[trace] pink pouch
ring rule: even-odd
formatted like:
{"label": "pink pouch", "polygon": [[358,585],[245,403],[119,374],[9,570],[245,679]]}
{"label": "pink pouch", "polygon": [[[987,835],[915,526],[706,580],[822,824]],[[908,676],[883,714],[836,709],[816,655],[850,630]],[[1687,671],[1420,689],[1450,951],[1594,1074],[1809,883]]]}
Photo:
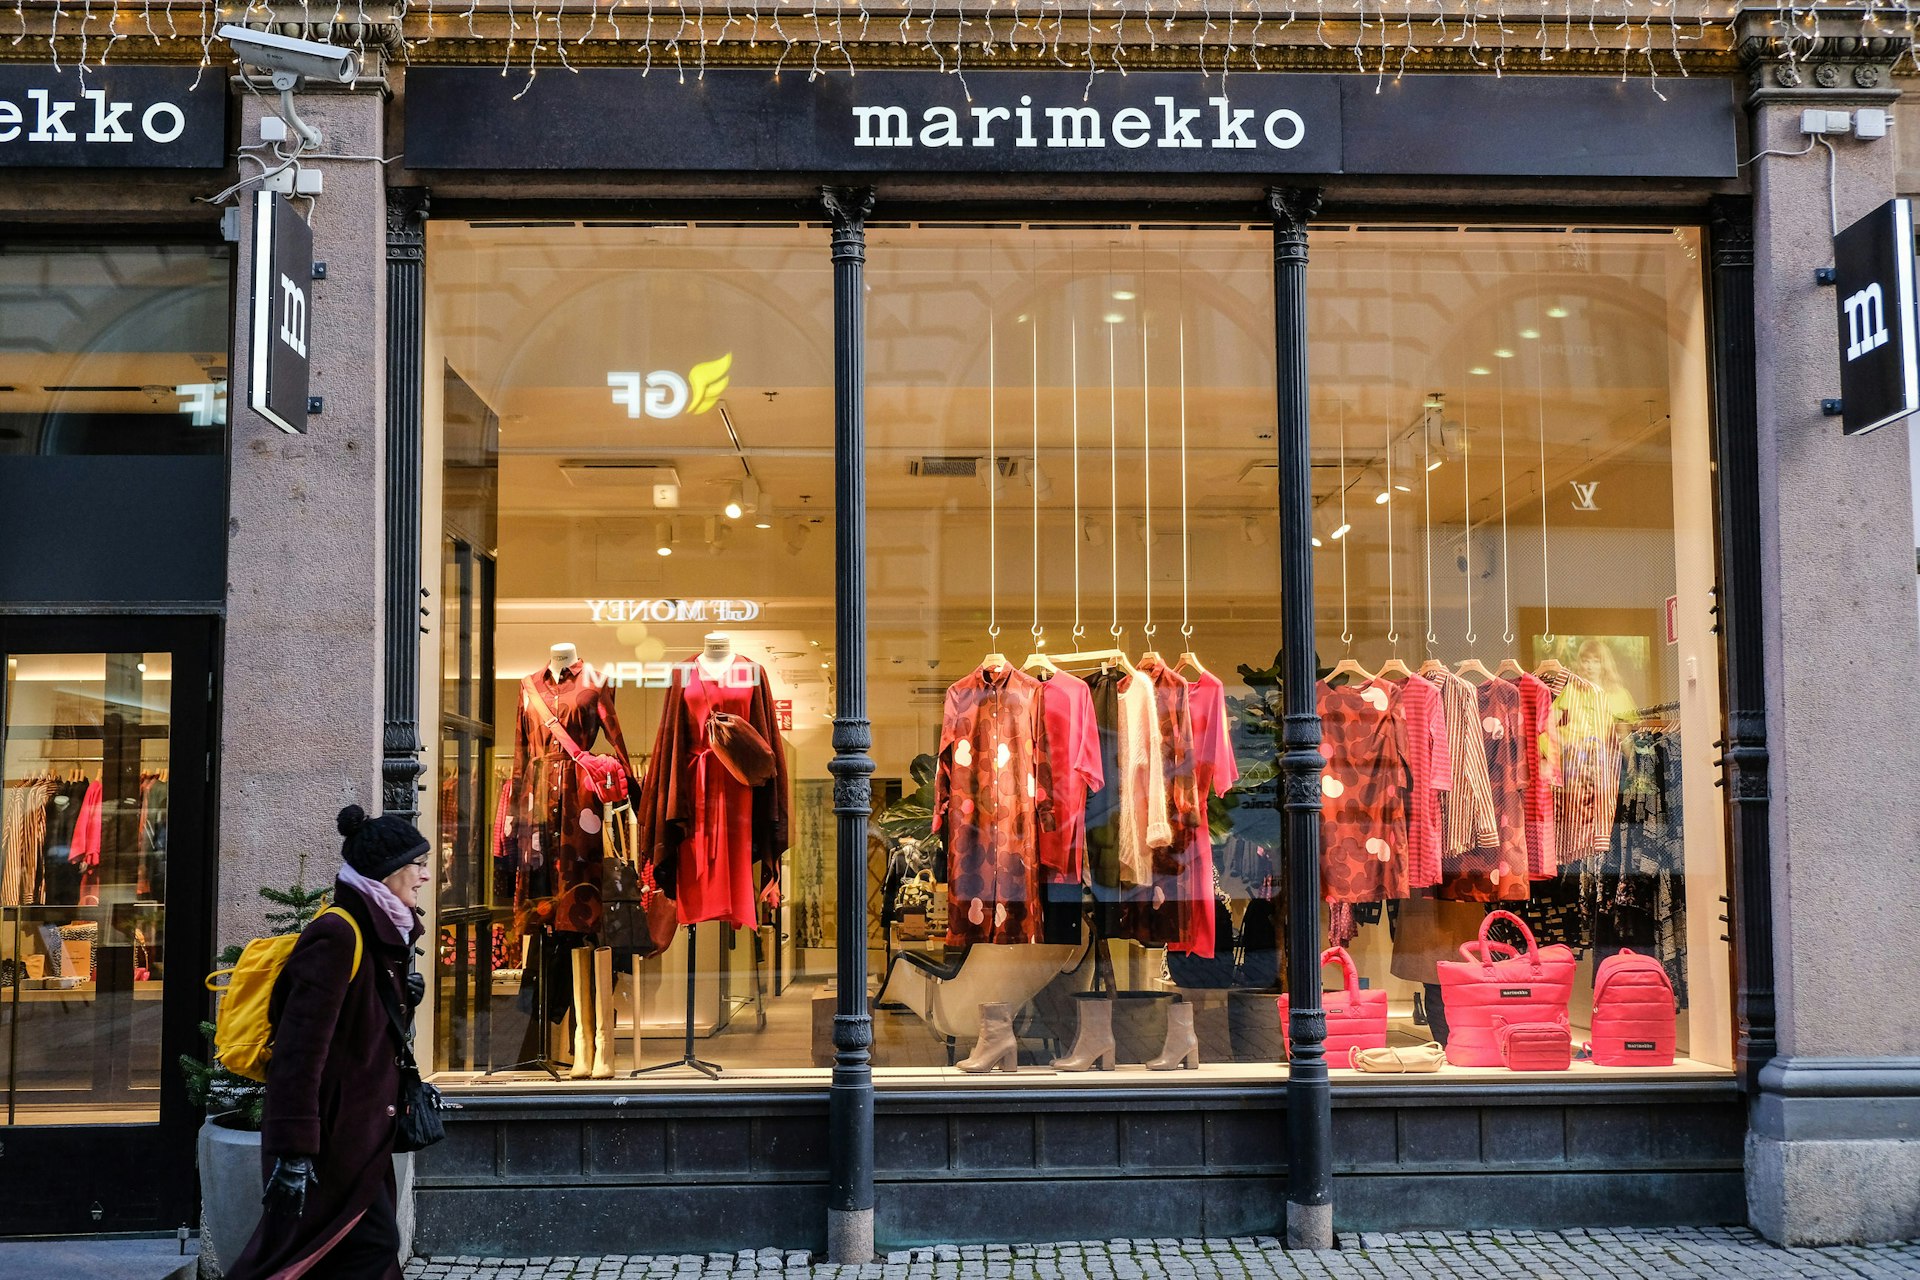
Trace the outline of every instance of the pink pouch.
{"label": "pink pouch", "polygon": [[1572,1048],[1570,1032],[1566,1022],[1505,1024],[1496,1020],[1496,1042],[1505,1067],[1518,1071],[1569,1070],[1572,1060]]}

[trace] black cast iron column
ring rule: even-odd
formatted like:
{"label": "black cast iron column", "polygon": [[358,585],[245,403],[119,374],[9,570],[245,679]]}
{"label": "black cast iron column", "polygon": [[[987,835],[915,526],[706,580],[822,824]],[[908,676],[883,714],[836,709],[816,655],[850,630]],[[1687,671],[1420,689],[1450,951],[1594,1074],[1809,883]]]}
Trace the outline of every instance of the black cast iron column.
{"label": "black cast iron column", "polygon": [[830,1094],[830,1168],[828,1254],[833,1263],[868,1262],[874,1257],[874,1104],[871,1065],[872,1026],[867,1000],[867,838],[871,799],[871,734],[866,701],[864,322],[865,221],[875,201],[872,188],[823,187],[821,197],[830,216],[834,290],[836,639],[837,697],[833,736],[833,805],[837,820],[837,999],[833,1037],[836,1052]]}
{"label": "black cast iron column", "polygon": [[1751,201],[1744,196],[1714,200],[1710,218],[1714,399],[1721,559],[1717,619],[1723,657],[1726,719],[1720,764],[1730,797],[1731,886],[1723,919],[1730,920],[1737,969],[1737,1050],[1740,1072],[1751,1088],[1761,1067],[1777,1053],[1774,977],[1769,814],[1770,794],[1760,602],[1762,586],[1754,297],[1754,248]]}
{"label": "black cast iron column", "polygon": [[418,816],[418,780],[423,770],[419,721],[419,655],[424,611],[421,566],[422,441],[422,365],[424,357],[424,225],[429,197],[425,188],[390,188],[387,192],[387,370],[385,396],[385,683],[382,777],[383,811],[413,820]]}
{"label": "black cast iron column", "polygon": [[1321,725],[1317,712],[1312,547],[1311,455],[1306,292],[1308,223],[1320,206],[1321,192],[1308,188],[1273,188],[1268,194],[1274,225],[1274,253],[1284,708],[1281,765],[1288,895],[1287,984],[1290,1000],[1290,1050],[1287,1092],[1288,1164],[1287,1244],[1293,1248],[1332,1248],[1330,1086],[1324,1048],[1326,1026],[1321,1001],[1319,910],[1320,901]]}

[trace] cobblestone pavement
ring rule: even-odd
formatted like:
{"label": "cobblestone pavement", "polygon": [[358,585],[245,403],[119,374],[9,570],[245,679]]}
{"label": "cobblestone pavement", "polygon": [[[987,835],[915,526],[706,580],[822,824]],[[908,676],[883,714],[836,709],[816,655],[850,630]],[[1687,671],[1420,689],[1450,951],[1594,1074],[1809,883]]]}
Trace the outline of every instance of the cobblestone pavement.
{"label": "cobblestone pavement", "polygon": [[1521,1280],[1685,1280],[1818,1278],[1822,1280],[1920,1280],[1920,1243],[1804,1249],[1777,1249],[1744,1228],[1370,1233],[1341,1235],[1336,1251],[1289,1253],[1273,1238],[1117,1240],[1036,1245],[938,1246],[899,1251],[864,1267],[816,1264],[808,1253],[768,1249],[729,1254],[485,1259],[474,1257],[419,1257],[406,1269],[409,1280],[726,1280],[750,1274],[786,1280],[1427,1280]]}

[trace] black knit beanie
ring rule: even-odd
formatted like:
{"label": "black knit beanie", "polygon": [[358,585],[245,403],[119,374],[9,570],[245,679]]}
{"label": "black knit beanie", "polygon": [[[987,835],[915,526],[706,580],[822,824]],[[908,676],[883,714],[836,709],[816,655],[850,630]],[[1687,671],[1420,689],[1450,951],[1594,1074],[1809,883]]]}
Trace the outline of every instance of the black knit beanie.
{"label": "black knit beanie", "polygon": [[400,817],[386,816],[370,819],[358,805],[349,805],[338,813],[337,826],[344,838],[341,852],[344,861],[356,871],[369,879],[382,880],[428,851],[430,844],[415,826]]}

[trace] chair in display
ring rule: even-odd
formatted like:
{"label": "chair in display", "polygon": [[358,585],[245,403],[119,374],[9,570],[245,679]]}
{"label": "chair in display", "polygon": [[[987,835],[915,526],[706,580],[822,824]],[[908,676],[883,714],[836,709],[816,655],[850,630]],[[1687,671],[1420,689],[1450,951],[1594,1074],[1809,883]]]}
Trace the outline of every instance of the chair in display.
{"label": "chair in display", "polygon": [[950,1060],[957,1045],[978,1038],[982,1003],[1004,1002],[1020,1010],[1064,976],[1076,975],[1081,982],[1091,981],[1084,965],[1089,943],[1075,944],[1024,943],[1020,944],[975,943],[957,958],[944,963],[917,952],[896,953],[875,1004],[894,1003],[913,1011],[947,1045]]}

